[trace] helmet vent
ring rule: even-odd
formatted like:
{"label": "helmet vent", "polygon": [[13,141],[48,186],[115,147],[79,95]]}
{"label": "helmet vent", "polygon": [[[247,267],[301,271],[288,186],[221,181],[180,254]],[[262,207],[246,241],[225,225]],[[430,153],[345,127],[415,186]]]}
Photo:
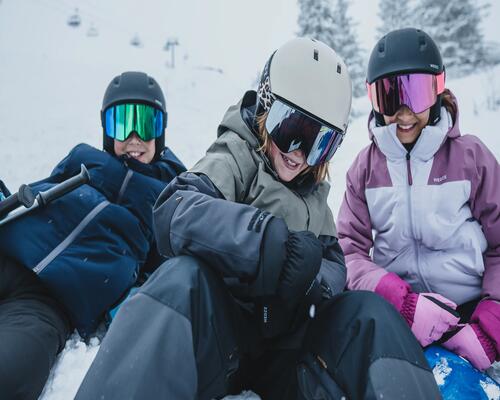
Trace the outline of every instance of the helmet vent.
{"label": "helmet vent", "polygon": [[426,50],[425,49],[427,44],[424,36],[423,35],[419,35],[419,39],[418,37],[419,43],[419,47],[420,51]]}
{"label": "helmet vent", "polygon": [[319,53],[317,49],[314,49],[314,55],[313,53],[314,60],[319,61]]}
{"label": "helmet vent", "polygon": [[338,62],[337,64],[337,73],[340,74],[341,74],[341,66]]}
{"label": "helmet vent", "polygon": [[382,56],[385,52],[385,43],[381,42],[380,42],[378,47],[378,51]]}

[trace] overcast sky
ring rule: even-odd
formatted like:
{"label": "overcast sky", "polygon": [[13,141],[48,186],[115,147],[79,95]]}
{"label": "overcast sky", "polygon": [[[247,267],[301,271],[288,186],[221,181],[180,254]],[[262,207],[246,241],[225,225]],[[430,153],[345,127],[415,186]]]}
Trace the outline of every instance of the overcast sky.
{"label": "overcast sky", "polygon": [[[250,79],[255,77],[272,51],[297,33],[297,18],[298,10],[297,1],[291,0],[100,0],[3,0],[3,2],[15,2],[17,7],[25,8],[27,12],[37,12],[34,3],[42,4],[53,11],[63,24],[77,6],[82,19],[82,31],[92,24],[98,28],[100,35],[112,35],[119,41],[129,42],[132,36],[137,32],[146,47],[162,48],[168,37],[177,37],[180,43],[176,53],[178,63],[185,58],[193,63],[218,67],[229,73],[235,72]],[[378,10],[378,0],[351,0],[350,13],[357,24],[357,31],[361,46],[366,50],[367,55],[374,43],[375,30],[379,23]],[[500,1],[494,1],[488,16],[483,23],[483,30],[488,40],[500,40],[500,32],[497,24],[500,19]],[[113,49],[109,48],[109,56],[114,57]]]}

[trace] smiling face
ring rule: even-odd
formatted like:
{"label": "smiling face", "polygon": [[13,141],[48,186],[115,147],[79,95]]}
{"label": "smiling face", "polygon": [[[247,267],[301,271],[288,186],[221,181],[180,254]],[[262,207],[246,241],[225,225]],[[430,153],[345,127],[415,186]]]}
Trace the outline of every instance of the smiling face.
{"label": "smiling face", "polygon": [[127,155],[129,158],[133,158],[143,163],[148,164],[153,160],[155,153],[155,140],[144,141],[139,138],[136,133],[132,133],[125,141],[114,140],[114,151],[117,156]]}
{"label": "smiling face", "polygon": [[282,181],[287,182],[291,181],[308,167],[306,163],[306,158],[302,150],[295,150],[289,153],[285,153],[281,152],[274,142],[270,139],[270,152],[269,156],[274,169]]}
{"label": "smiling face", "polygon": [[384,120],[387,125],[395,123],[397,124],[397,129],[396,134],[401,143],[406,144],[415,142],[419,136],[423,128],[426,126],[429,119],[430,109],[428,109],[418,114],[413,113],[407,106],[403,106],[391,117],[384,115]]}

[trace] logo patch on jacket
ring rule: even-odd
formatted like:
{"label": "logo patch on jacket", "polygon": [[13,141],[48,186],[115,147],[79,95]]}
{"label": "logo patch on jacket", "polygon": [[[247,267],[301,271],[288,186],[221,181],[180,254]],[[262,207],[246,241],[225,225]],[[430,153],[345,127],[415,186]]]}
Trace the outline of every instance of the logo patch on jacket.
{"label": "logo patch on jacket", "polygon": [[435,183],[440,183],[446,180],[447,180],[447,176],[446,174],[440,177],[436,178],[433,179],[434,184]]}

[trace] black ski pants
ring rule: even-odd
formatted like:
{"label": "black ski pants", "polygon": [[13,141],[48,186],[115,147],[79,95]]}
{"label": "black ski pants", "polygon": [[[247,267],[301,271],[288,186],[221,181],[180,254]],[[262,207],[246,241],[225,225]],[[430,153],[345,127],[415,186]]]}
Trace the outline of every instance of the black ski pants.
{"label": "black ski pants", "polygon": [[254,391],[266,400],[281,399],[396,399],[439,399],[439,391],[420,347],[405,322],[391,305],[375,294],[368,292],[346,292],[333,298],[313,320],[305,321],[302,327],[287,337],[270,340],[261,338],[258,321],[250,309],[246,309],[233,298],[223,280],[208,267],[192,257],[182,256],[167,261],[152,275],[143,287],[122,306],[111,326],[77,394],[76,399],[168,399],[187,400],[221,398],[229,394],[236,394],[245,389]]}
{"label": "black ski pants", "polygon": [[43,389],[57,355],[64,347],[66,339],[70,331],[69,323],[59,304],[53,299],[46,288],[39,279],[32,271],[8,258],[0,255],[0,399],[17,400],[37,399]]}

